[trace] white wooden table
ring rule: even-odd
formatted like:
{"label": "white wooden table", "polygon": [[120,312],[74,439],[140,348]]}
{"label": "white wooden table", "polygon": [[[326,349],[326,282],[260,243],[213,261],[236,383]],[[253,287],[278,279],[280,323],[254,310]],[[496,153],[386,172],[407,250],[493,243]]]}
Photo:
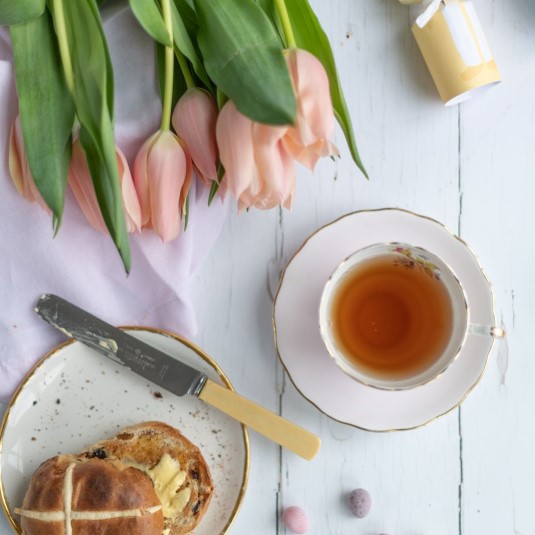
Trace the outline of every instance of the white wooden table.
{"label": "white wooden table", "polygon": [[[325,535],[535,535],[535,428],[533,421],[535,366],[532,347],[535,250],[534,202],[535,193],[535,3],[531,0],[481,0],[475,4],[505,82],[459,107],[443,108],[410,31],[411,11],[394,0],[311,1],[331,39],[364,160],[371,178],[367,183],[352,164],[340,131],[336,137],[343,156],[336,164],[329,160],[319,164],[315,177],[301,171],[293,211],[252,212],[238,216],[232,213],[214,250],[193,279],[192,290],[201,328],[195,341],[218,361],[241,393],[320,434],[324,445],[317,459],[307,463],[251,432],[252,461],[248,491],[231,534],[256,535],[286,533],[278,515],[283,506],[299,505],[309,513],[311,534]],[[381,434],[365,432],[330,420],[301,397],[284,374],[275,354],[271,325],[272,294],[281,269],[305,238],[321,225],[354,210],[391,206],[401,207],[437,218],[462,236],[473,247],[494,285],[498,317],[508,329],[508,346],[496,346],[483,380],[459,409],[416,431]],[[373,506],[368,518],[358,520],[349,513],[344,500],[348,490],[364,486],[372,494]],[[6,520],[0,519],[0,534],[10,533]]]}

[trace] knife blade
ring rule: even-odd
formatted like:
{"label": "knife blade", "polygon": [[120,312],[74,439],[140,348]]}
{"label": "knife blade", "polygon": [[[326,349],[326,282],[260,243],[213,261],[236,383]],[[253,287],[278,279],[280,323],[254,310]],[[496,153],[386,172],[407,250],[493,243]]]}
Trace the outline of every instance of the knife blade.
{"label": "knife blade", "polygon": [[204,373],[109,324],[62,298],[52,294],[46,294],[41,296],[35,308],[38,315],[44,320],[67,336],[76,340],[127,368],[157,385],[179,396],[192,395],[199,398],[309,461],[316,455],[320,447],[320,438],[295,424],[241,396],[235,392],[212,381]]}

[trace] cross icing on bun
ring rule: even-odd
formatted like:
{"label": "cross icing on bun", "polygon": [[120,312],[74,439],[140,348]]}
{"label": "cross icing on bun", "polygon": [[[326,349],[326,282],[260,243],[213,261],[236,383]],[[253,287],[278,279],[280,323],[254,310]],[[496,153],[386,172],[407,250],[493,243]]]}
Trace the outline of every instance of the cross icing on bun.
{"label": "cross icing on bun", "polygon": [[45,461],[34,474],[24,500],[22,508],[15,511],[21,515],[22,533],[26,535],[88,535],[94,533],[101,535],[161,535],[164,523],[162,507],[150,478],[142,472],[116,461],[105,461],[97,458],[89,459],[81,458],[70,455],[62,455]]}

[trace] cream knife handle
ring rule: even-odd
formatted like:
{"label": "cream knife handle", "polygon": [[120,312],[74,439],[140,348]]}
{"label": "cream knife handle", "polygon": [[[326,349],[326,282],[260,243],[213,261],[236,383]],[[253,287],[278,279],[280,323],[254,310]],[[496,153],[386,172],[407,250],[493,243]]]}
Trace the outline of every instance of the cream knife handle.
{"label": "cream knife handle", "polygon": [[207,380],[200,394],[199,398],[239,421],[277,443],[308,460],[312,459],[318,453],[321,443],[319,437],[241,396],[235,392],[214,382]]}

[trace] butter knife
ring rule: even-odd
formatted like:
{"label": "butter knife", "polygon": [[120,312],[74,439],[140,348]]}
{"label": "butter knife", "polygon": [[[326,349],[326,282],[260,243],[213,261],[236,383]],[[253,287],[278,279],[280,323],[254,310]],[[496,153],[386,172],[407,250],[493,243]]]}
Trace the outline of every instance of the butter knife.
{"label": "butter knife", "polygon": [[75,339],[85,345],[178,396],[189,394],[197,397],[286,448],[308,460],[312,459],[320,449],[319,437],[241,396],[233,391],[210,380],[205,374],[103,321],[60,297],[51,294],[41,295],[35,310],[40,317],[67,336]]}

